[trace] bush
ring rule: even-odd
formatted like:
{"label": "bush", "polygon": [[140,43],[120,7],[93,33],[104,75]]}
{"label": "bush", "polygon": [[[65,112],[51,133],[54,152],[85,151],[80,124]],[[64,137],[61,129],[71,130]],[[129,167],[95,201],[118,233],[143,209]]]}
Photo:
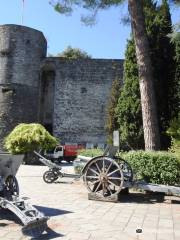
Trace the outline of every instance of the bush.
{"label": "bush", "polygon": [[105,152],[101,149],[97,149],[99,148],[95,149],[83,149],[78,151],[78,154],[81,155],[89,157],[94,157],[103,155],[103,152]]}
{"label": "bush", "polygon": [[[178,158],[173,154],[169,152],[155,152],[135,151],[129,151],[131,152],[121,153],[117,154],[122,158],[126,160],[131,166],[136,176],[137,180],[143,180],[149,183],[161,184],[174,185],[180,185],[180,162]],[[81,150],[80,149],[79,154],[90,157],[94,157],[99,156],[103,154],[103,150],[99,149],[84,149],[86,150]],[[80,169],[81,171],[82,166],[77,165]],[[79,170],[78,168],[78,172],[80,172]]]}
{"label": "bush", "polygon": [[4,142],[4,146],[7,151],[13,154],[19,154],[31,152],[34,150],[39,149],[39,148],[48,150],[51,149],[56,146],[58,142],[56,138],[50,135],[50,134],[42,125],[34,123],[29,124],[25,124],[23,123],[16,126],[9,135],[5,138]]}
{"label": "bush", "polygon": [[178,140],[172,139],[171,144],[171,148],[169,150],[170,152],[176,155],[176,156],[179,160],[180,162],[180,140]]}
{"label": "bush", "polygon": [[73,163],[74,170],[75,174],[81,174],[82,170],[84,167],[86,163],[81,161],[76,161],[76,159]]}
{"label": "bush", "polygon": [[170,126],[167,131],[167,133],[170,137],[171,135],[171,145],[170,152],[175,153],[176,155],[179,159],[180,161],[180,113],[178,117],[173,119],[170,124]]}
{"label": "bush", "polygon": [[173,154],[166,152],[153,152],[135,151],[137,152],[132,151],[131,152],[125,153],[121,153],[120,156],[130,163],[134,173],[136,174],[137,179],[145,180],[146,182],[160,184],[176,185],[180,184],[180,163],[177,158]]}

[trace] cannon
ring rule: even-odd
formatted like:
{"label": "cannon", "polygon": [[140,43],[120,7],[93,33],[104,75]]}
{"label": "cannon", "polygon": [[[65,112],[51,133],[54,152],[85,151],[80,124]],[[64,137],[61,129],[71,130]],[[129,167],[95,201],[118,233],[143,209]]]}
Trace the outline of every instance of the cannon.
{"label": "cannon", "polygon": [[47,223],[48,217],[44,216],[44,214],[38,211],[36,208],[26,201],[29,198],[21,198],[19,195],[19,186],[18,182],[16,178],[16,174],[23,160],[24,155],[11,155],[7,153],[1,153],[0,156],[0,209],[4,209],[9,210],[17,216],[21,221],[24,226],[23,226],[22,230],[23,234],[31,236],[36,237],[42,234],[47,228]]}
{"label": "cannon", "polygon": [[71,174],[63,173],[60,165],[53,163],[47,159],[37,152],[34,153],[39,156],[39,160],[50,168],[43,174],[43,178],[46,183],[51,183],[55,181],[60,177],[69,177],[78,178],[82,177],[84,183],[88,190],[88,198],[91,200],[110,201],[115,202],[119,201],[120,193],[125,192],[130,188],[140,189],[143,190],[155,192],[160,192],[176,196],[180,196],[180,187],[147,183],[143,181],[137,181],[134,177],[133,170],[128,162],[121,158],[115,157],[115,155],[117,148],[112,146],[108,146],[105,150],[103,156],[99,156],[94,158],[86,158],[87,161],[84,166],[82,170],[81,174]]}

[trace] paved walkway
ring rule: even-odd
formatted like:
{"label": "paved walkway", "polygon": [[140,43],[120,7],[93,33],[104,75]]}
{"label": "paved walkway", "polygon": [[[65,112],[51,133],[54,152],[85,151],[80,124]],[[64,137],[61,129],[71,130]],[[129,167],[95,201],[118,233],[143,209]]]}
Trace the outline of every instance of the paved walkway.
{"label": "paved walkway", "polygon": [[[46,184],[42,179],[42,174],[48,168],[43,166],[25,166],[20,167],[18,174],[18,179],[20,186],[21,196],[27,196],[31,197],[30,202],[37,206],[42,212],[51,217],[48,223],[48,227],[52,230],[39,239],[82,240],[134,240],[138,239],[145,240],[180,240],[180,198],[170,197],[163,198],[161,195],[146,195],[142,193],[132,193],[128,196],[122,196],[120,203],[115,203],[91,201],[87,199],[87,190],[81,181],[73,181],[70,179],[61,179],[63,183]],[[16,240],[31,239],[22,235],[21,231],[21,227],[15,218],[9,212],[0,210],[0,239],[5,240]],[[142,228],[142,234],[136,234],[136,228]],[[65,171],[72,171],[72,167],[65,167]]]}

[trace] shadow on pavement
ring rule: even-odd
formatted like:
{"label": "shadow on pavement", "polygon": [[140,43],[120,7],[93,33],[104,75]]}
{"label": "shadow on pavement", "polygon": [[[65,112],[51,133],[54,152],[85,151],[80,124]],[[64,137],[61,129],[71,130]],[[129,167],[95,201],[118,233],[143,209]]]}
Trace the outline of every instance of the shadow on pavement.
{"label": "shadow on pavement", "polygon": [[43,235],[36,237],[38,238],[34,237],[36,238],[31,238],[31,240],[46,240],[53,239],[61,237],[65,236],[64,235],[57,233],[51,229],[49,228],[45,231],[48,233],[42,234]]}
{"label": "shadow on pavement", "polygon": [[[45,215],[51,217],[66,214],[71,213],[73,212],[69,211],[53,208],[46,207],[40,206],[35,206],[37,209]],[[63,237],[63,235],[56,232],[52,229],[49,226],[46,230],[46,233],[45,233],[40,236],[36,237],[32,237],[31,240],[46,240],[58,238]],[[3,220],[12,221],[17,224],[22,226],[22,224],[20,220],[10,211],[9,210],[1,209],[0,212],[0,221],[1,219]],[[11,225],[11,223],[6,223],[6,222],[4,223],[0,223],[0,229],[9,225]]]}
{"label": "shadow on pavement", "polygon": [[[145,204],[143,203],[149,204],[162,203],[168,200],[166,199],[165,198],[165,194],[163,193],[155,193],[151,192],[145,193],[139,193],[140,192],[136,193],[122,194],[120,192],[119,198],[119,202],[122,203],[122,202],[127,203],[140,203]],[[175,200],[174,199],[170,199],[172,204],[180,204],[180,198]]]}
{"label": "shadow on pavement", "polygon": [[[10,210],[6,209],[0,209],[0,220],[3,220],[12,221],[17,224],[22,225],[22,224],[18,217],[15,216],[15,214],[13,214]],[[0,227],[4,227],[10,224],[6,223],[0,223]]]}
{"label": "shadow on pavement", "polygon": [[65,214],[72,213],[71,211],[62,210],[60,209],[46,207],[33,205],[36,207],[34,208],[36,208],[46,216],[53,217],[51,216],[56,216]]}
{"label": "shadow on pavement", "polygon": [[[64,214],[72,213],[73,212],[69,211],[53,208],[46,207],[40,206],[35,206],[34,204],[35,208],[36,208],[46,216],[53,217],[51,216],[56,216]],[[16,215],[11,212],[11,211],[3,209],[0,209],[0,220],[4,220],[13,221],[15,223],[22,225],[22,224],[18,217],[16,217]],[[3,227],[9,224],[4,223],[0,223],[0,227]]]}
{"label": "shadow on pavement", "polygon": [[[39,206],[35,206],[37,209],[45,215],[50,217],[66,214],[72,213],[73,212],[69,211],[53,208]],[[40,236],[31,238],[31,240],[46,240],[53,239],[65,236],[63,235],[58,233],[53,230],[53,229],[49,227],[46,229],[46,233],[45,233]]]}

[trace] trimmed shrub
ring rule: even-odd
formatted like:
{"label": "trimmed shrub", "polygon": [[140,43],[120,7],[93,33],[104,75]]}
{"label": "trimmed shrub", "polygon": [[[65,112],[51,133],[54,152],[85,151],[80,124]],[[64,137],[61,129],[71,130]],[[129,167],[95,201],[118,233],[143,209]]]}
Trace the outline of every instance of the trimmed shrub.
{"label": "trimmed shrub", "polygon": [[180,183],[180,163],[177,158],[173,154],[166,152],[156,152],[134,151],[130,151],[132,152],[124,153],[120,153],[119,155],[127,161],[129,162],[138,180],[144,180],[149,183],[161,184],[174,185],[179,185]]}
{"label": "trimmed shrub", "polygon": [[39,149],[39,148],[48,150],[51,149],[56,146],[58,142],[56,138],[54,137],[40,124],[33,123],[29,124],[21,123],[15,127],[9,135],[5,138],[4,142],[4,146],[7,151],[13,154],[19,154],[31,152],[34,150]]}
{"label": "trimmed shrub", "polygon": [[105,152],[101,149],[97,148],[98,149],[83,149],[78,151],[78,154],[81,155],[88,157],[94,157],[103,155],[103,152]]}

